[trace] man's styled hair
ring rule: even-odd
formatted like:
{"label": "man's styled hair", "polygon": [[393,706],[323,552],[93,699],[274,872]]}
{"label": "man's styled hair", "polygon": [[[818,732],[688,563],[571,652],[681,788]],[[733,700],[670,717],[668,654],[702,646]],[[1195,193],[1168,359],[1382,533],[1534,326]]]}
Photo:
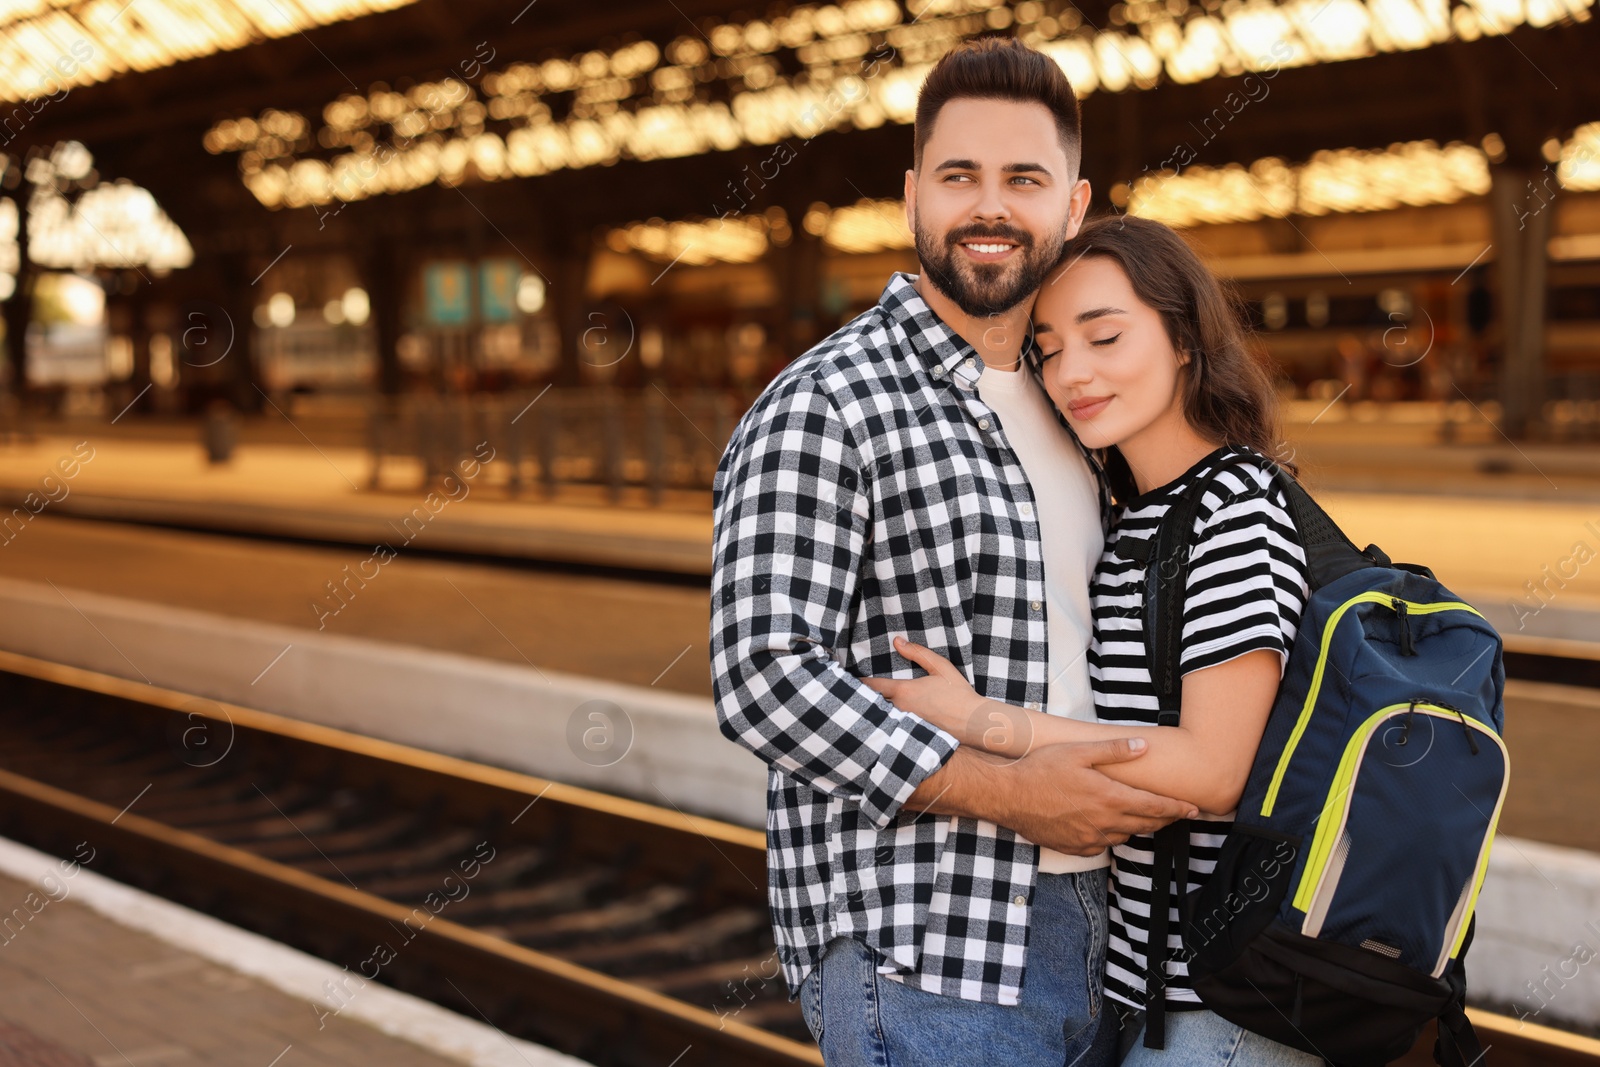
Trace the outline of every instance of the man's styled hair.
{"label": "man's styled hair", "polygon": [[1053,114],[1069,168],[1068,180],[1076,178],[1081,159],[1081,116],[1078,100],[1062,68],[1055,60],[1013,38],[985,36],[962,42],[939,60],[920,88],[914,126],[914,169],[920,172],[924,148],[942,108],[951,100],[966,98],[991,99],[1041,103]]}

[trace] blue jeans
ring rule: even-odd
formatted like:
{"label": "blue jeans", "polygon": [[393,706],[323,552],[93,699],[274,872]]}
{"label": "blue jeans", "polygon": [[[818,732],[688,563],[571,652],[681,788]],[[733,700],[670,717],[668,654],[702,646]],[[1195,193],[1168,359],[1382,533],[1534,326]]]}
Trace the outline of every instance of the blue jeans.
{"label": "blue jeans", "polygon": [[1144,1013],[1115,1005],[1109,1014],[1114,1022],[1118,1014],[1117,1007],[1128,1013],[1123,1018],[1121,1067],[1322,1067],[1323,1059],[1243,1029],[1208,1010],[1168,1011],[1165,1018],[1165,1050],[1154,1050],[1143,1047]]}
{"label": "blue jeans", "polygon": [[1041,874],[1033,894],[1024,980],[1018,1006],[1003,1006],[930,993],[878,974],[876,955],[861,942],[843,937],[831,940],[821,961],[805,978],[800,993],[802,1012],[828,1067],[915,1067],[961,1063],[1001,1064],[1005,1067],[1111,1067],[1115,1062],[1117,1018],[1101,997],[1107,937],[1105,869],[1071,874]]}

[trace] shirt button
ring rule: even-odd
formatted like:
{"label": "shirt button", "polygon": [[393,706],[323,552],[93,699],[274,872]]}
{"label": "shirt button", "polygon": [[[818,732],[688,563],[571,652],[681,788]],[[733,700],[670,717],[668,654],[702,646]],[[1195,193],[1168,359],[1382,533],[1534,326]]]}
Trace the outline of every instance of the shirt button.
{"label": "shirt button", "polygon": [[1033,511],[1032,506],[1027,503],[1022,503],[1019,507],[1019,512],[1024,518],[1028,518],[1032,517]]}
{"label": "shirt button", "polygon": [[1037,702],[1030,702],[1025,705],[1026,709],[1035,711],[1040,710],[1040,704]]}
{"label": "shirt button", "polygon": [[935,378],[939,378],[943,376],[945,372],[943,366],[937,366],[932,370],[932,374]]}
{"label": "shirt button", "polygon": [[991,423],[988,418],[981,418],[978,423],[979,428],[986,431],[990,429]]}
{"label": "shirt button", "polygon": [[1030,606],[1033,611],[1039,611],[1042,609],[1042,605],[1041,601],[1035,600],[1031,602]]}
{"label": "shirt button", "polygon": [[975,369],[976,366],[975,359],[969,358],[965,361],[964,366],[968,369]]}
{"label": "shirt button", "polygon": [[1027,902],[1026,896],[1020,894],[1016,896],[1015,895],[1013,903],[1018,906],[1024,906]]}

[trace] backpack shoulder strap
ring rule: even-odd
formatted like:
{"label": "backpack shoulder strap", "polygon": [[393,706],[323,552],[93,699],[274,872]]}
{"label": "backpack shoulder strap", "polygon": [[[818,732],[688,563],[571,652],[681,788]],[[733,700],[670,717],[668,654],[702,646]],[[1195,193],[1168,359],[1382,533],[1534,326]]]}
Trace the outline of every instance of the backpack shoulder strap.
{"label": "backpack shoulder strap", "polygon": [[1180,659],[1184,604],[1192,533],[1202,502],[1221,473],[1245,457],[1225,457],[1193,484],[1184,489],[1159,522],[1156,532],[1145,542],[1131,546],[1135,554],[1143,550],[1147,569],[1143,610],[1147,663],[1158,700],[1158,725],[1177,726],[1180,719],[1181,691]]}
{"label": "backpack shoulder strap", "polygon": [[[1158,725],[1177,726],[1181,717],[1181,672],[1180,658],[1184,603],[1193,529],[1204,499],[1222,472],[1243,462],[1256,462],[1255,455],[1224,456],[1203,477],[1182,490],[1177,500],[1167,509],[1152,537],[1119,548],[1119,554],[1145,561],[1147,570],[1143,614],[1147,662],[1158,700]],[[1160,1049],[1165,1047],[1165,989],[1170,919],[1171,880],[1186,885],[1191,822],[1182,819],[1155,832],[1154,843],[1146,983],[1146,1017],[1145,1048]]]}
{"label": "backpack shoulder strap", "polygon": [[1270,469],[1276,483],[1286,496],[1297,537],[1306,557],[1308,587],[1314,591],[1356,570],[1376,566],[1391,566],[1391,559],[1375,545],[1370,545],[1364,550],[1358,549],[1328,514],[1284,468],[1272,463]]}
{"label": "backpack shoulder strap", "polygon": [[1205,494],[1223,470],[1249,462],[1267,472],[1285,496],[1296,537],[1306,556],[1308,585],[1312,592],[1354,571],[1368,567],[1392,565],[1388,556],[1374,544],[1359,550],[1321,506],[1283,467],[1251,451],[1225,457],[1202,479],[1186,489],[1162,519],[1155,534],[1145,542],[1129,546],[1128,558],[1141,558],[1148,564],[1144,612],[1148,663],[1159,703],[1159,725],[1178,724],[1181,686],[1179,662],[1184,598],[1188,568],[1189,540]]}
{"label": "backpack shoulder strap", "polygon": [[1465,1011],[1466,981],[1464,970],[1464,958],[1473,938],[1476,915],[1469,919],[1465,938],[1447,976],[1453,994],[1450,1003],[1438,1018],[1437,1035],[1434,1047],[1434,1061],[1441,1067],[1482,1067],[1486,1051]]}

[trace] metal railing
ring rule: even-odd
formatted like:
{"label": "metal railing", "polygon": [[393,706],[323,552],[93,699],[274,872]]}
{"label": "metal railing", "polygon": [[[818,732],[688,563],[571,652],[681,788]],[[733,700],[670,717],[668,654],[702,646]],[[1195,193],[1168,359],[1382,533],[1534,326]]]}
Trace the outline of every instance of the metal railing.
{"label": "metal railing", "polygon": [[459,397],[408,397],[376,402],[367,421],[373,488],[379,484],[385,459],[401,457],[420,462],[426,484],[472,460],[483,461],[482,444],[493,449],[495,475],[514,495],[534,486],[550,497],[569,484],[599,485],[615,500],[628,487],[644,488],[653,504],[669,489],[708,490],[723,450],[743,409],[739,399],[721,390],[692,390],[668,395],[655,387],[637,392],[591,388],[551,389],[538,393]]}

